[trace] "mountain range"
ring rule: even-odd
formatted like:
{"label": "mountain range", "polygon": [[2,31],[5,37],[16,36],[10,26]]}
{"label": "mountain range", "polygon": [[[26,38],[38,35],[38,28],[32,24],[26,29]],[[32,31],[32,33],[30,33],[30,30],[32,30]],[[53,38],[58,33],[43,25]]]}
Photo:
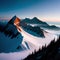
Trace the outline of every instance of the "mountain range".
{"label": "mountain range", "polygon": [[[16,16],[12,17],[8,22],[2,22],[1,20],[0,25],[0,53],[5,52],[3,53],[8,53],[9,54],[11,52],[16,52],[16,53],[19,52],[18,56],[19,54],[19,57],[24,58],[28,56],[29,54],[35,50],[37,50],[43,46],[47,45],[46,46],[55,38],[56,41],[58,37],[56,35],[52,34],[49,32],[48,32],[41,28],[41,25],[45,25],[43,26],[46,27],[44,26],[49,27],[51,26],[45,22],[41,21],[35,17],[31,20],[30,19],[28,20],[28,18],[26,18],[28,22],[24,22],[25,20],[23,18],[23,20],[19,18]],[[39,25],[34,25],[33,23],[34,26],[31,25],[31,22],[37,24]],[[13,58],[17,57],[15,58],[18,58],[17,55]],[[53,28],[55,27],[58,28],[56,26],[53,26]],[[30,21],[30,23],[28,23],[29,21]],[[15,53],[13,53],[11,53],[13,54]],[[33,21],[35,22],[32,22]]]}
{"label": "mountain range", "polygon": [[[22,43],[23,40],[23,37],[21,33],[22,31],[21,28],[28,33],[30,34],[37,37],[45,37],[44,34],[43,30],[39,27],[36,26],[36,27],[32,27],[32,26],[26,24],[21,22],[21,20],[17,16],[12,17],[12,19],[10,19],[10,21],[8,21],[6,24],[1,22],[0,25],[1,28],[0,28],[0,37],[3,37],[0,40],[1,41],[1,44],[0,44],[0,52],[9,52],[9,51],[13,51],[16,50],[16,47],[18,49],[19,46],[21,50],[23,49],[26,49],[21,43]],[[28,43],[26,42],[23,43],[26,44],[26,46],[28,47]],[[4,41],[4,39],[6,40]],[[7,44],[5,45],[5,44]],[[16,46],[14,47],[14,46]],[[25,24],[25,25],[24,25]],[[14,40],[14,41],[13,41]],[[13,45],[13,46],[12,45]],[[9,47],[10,46],[10,47]],[[12,47],[11,46],[12,46]],[[24,48],[23,47],[24,47]],[[22,49],[21,48],[22,48]]]}
{"label": "mountain range", "polygon": [[43,24],[47,26],[49,26],[47,23],[40,20],[36,17],[32,18],[33,19],[26,18],[21,21],[24,22],[28,24]]}
{"label": "mountain range", "polygon": [[35,25],[40,27],[49,29],[60,30],[60,28],[54,25],[50,25],[47,23],[41,20],[40,20],[36,17],[35,17],[31,19],[27,18],[24,19],[20,22],[23,22],[29,25]]}

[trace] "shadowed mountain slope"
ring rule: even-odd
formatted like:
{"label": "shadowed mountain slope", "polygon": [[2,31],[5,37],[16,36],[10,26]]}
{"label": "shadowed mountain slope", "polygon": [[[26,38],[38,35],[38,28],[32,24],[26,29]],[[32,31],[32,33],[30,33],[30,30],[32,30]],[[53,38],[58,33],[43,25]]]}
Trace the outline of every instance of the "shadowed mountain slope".
{"label": "shadowed mountain slope", "polygon": [[[1,27],[2,29],[1,30],[3,31],[0,31],[0,52],[8,52],[15,51],[18,46],[21,45],[23,38],[23,37],[19,31],[18,33],[18,31],[15,25],[14,26],[14,21],[18,20],[20,22],[19,18],[18,18],[15,16],[4,26],[4,24],[0,25],[4,27]],[[16,21],[15,23],[17,24]],[[18,24],[19,24],[19,23],[18,22]]]}

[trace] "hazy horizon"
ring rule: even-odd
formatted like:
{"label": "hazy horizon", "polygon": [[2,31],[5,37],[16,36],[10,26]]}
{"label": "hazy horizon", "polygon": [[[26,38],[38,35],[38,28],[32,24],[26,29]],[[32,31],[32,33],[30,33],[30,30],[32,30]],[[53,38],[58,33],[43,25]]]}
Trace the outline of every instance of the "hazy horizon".
{"label": "hazy horizon", "polygon": [[35,16],[44,21],[56,22],[60,22],[60,0],[0,0],[0,20],[2,18],[6,18],[7,19],[13,17],[15,15],[16,15],[20,18],[30,17],[29,18],[35,17]]}
{"label": "hazy horizon", "polygon": [[[60,27],[60,22],[54,22],[42,20],[37,17],[39,20],[47,23],[51,25],[59,25]],[[5,18],[1,18],[0,20],[6,21],[5,20],[9,21],[12,17],[8,18],[7,19]],[[30,17],[21,18],[17,16],[18,18],[23,19],[27,18],[32,19],[35,17],[29,18]]]}

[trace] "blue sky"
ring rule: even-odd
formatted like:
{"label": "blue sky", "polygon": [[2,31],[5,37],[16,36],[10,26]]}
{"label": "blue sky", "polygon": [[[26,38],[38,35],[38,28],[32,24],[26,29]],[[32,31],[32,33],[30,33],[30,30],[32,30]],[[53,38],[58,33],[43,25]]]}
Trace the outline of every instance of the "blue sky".
{"label": "blue sky", "polygon": [[44,21],[58,22],[60,22],[60,0],[0,0],[0,19],[3,18],[10,18],[14,16],[15,15],[16,15],[21,18],[30,17],[28,18],[33,18],[34,16],[39,18],[40,19]]}

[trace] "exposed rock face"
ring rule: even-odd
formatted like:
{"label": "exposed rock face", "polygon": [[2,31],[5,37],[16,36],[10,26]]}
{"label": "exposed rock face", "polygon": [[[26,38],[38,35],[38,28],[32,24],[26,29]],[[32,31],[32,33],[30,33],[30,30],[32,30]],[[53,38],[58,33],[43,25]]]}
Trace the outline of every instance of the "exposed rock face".
{"label": "exposed rock face", "polygon": [[16,19],[14,21],[14,25],[20,25],[20,20],[17,16]]}

